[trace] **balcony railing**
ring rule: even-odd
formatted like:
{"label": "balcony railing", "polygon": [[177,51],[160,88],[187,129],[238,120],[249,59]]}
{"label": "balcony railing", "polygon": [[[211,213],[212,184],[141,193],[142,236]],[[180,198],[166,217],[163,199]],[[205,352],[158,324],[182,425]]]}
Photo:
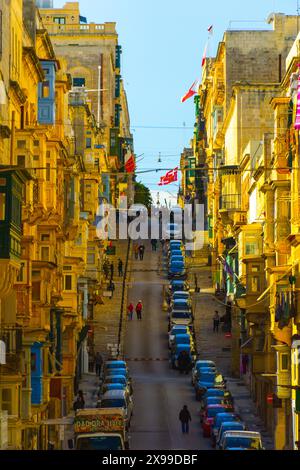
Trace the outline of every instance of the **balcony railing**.
{"label": "balcony railing", "polygon": [[5,344],[6,350],[6,354],[9,355],[14,355],[22,351],[22,329],[15,326],[6,326],[0,328],[0,340],[2,340]]}
{"label": "balcony railing", "polygon": [[115,23],[95,24],[58,24],[46,24],[47,29],[50,35],[55,34],[64,35],[72,35],[76,33],[85,34],[116,34]]}
{"label": "balcony railing", "polygon": [[241,207],[241,195],[239,194],[226,194],[228,195],[224,195],[220,196],[220,201],[219,208],[222,210],[239,210]]}

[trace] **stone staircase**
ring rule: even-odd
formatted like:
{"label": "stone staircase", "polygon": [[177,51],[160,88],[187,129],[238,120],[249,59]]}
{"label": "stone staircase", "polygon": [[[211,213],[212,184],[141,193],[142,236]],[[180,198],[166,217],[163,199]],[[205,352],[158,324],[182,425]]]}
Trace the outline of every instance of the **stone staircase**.
{"label": "stone staircase", "polygon": [[[117,351],[118,345],[119,325],[121,310],[123,282],[123,277],[118,277],[118,258],[122,259],[123,263],[123,270],[125,270],[126,259],[128,246],[128,240],[121,240],[115,243],[116,247],[116,253],[112,256],[108,256],[109,261],[114,263],[114,275],[113,280],[115,287],[115,289],[112,297],[103,297],[104,304],[95,306],[94,313],[94,350],[101,353],[104,359],[108,358]],[[124,307],[124,314],[123,318],[125,319],[126,315],[127,299],[127,288],[125,288]],[[121,338],[121,343],[120,350],[122,354],[123,338]],[[130,268],[131,254],[130,252],[129,259],[129,266]],[[123,337],[124,335],[124,327],[123,330]],[[128,279],[126,279],[127,284]]]}

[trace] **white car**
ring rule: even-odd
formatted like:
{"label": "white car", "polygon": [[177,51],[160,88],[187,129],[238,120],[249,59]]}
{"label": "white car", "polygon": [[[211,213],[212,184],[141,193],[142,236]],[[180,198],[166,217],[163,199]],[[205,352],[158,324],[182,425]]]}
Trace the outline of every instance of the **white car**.
{"label": "white car", "polygon": [[241,449],[250,450],[263,450],[261,435],[259,432],[247,431],[225,431],[223,434],[221,439],[218,445],[219,450],[237,450]]}
{"label": "white car", "polygon": [[126,420],[126,424],[127,430],[130,426],[130,423],[133,412],[133,400],[129,393],[122,390],[111,390],[104,393],[101,399],[100,408],[123,408],[125,411]]}

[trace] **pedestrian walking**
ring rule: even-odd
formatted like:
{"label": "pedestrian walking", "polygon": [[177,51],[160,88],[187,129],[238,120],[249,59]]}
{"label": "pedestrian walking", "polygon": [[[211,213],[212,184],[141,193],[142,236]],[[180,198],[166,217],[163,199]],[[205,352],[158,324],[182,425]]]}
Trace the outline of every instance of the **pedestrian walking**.
{"label": "pedestrian walking", "polygon": [[136,244],[134,247],[134,249],[135,259],[138,260],[139,254],[139,246]]}
{"label": "pedestrian walking", "polygon": [[219,331],[220,317],[218,312],[216,309],[213,319],[213,332],[217,332]]}
{"label": "pedestrian walking", "polygon": [[102,369],[103,361],[102,355],[98,352],[97,351],[95,359],[96,369],[96,375],[100,376],[101,374]]}
{"label": "pedestrian walking", "polygon": [[140,260],[143,260],[144,257],[145,247],[144,245],[140,245],[138,249],[139,250],[139,254]]}
{"label": "pedestrian walking", "polygon": [[128,317],[131,321],[133,318],[134,304],[133,306],[132,301],[127,308],[128,312]]}
{"label": "pedestrian walking", "polygon": [[111,280],[113,279],[111,279],[108,289],[112,292],[111,297],[112,298],[114,293],[115,287],[114,282]]}
{"label": "pedestrian walking", "polygon": [[123,262],[119,257],[118,264],[118,271],[119,277],[122,276],[123,276]]}
{"label": "pedestrian walking", "polygon": [[143,307],[142,302],[140,299],[136,306],[136,309],[137,319],[140,320],[142,319],[142,309]]}
{"label": "pedestrian walking", "polygon": [[152,247],[152,251],[156,251],[157,249],[157,241],[156,239],[152,239],[151,242]]}
{"label": "pedestrian walking", "polygon": [[179,420],[181,421],[182,429],[182,433],[185,434],[185,433],[188,434],[189,432],[189,421],[191,421],[191,416],[189,411],[187,405],[184,405],[182,409],[179,414]]}
{"label": "pedestrian walking", "polygon": [[73,410],[75,411],[79,409],[84,409],[85,403],[84,396],[83,398],[83,393],[80,389],[77,394],[76,400],[75,401],[73,405]]}
{"label": "pedestrian walking", "polygon": [[110,267],[111,281],[113,279],[114,271],[114,266],[113,262],[111,262]]}

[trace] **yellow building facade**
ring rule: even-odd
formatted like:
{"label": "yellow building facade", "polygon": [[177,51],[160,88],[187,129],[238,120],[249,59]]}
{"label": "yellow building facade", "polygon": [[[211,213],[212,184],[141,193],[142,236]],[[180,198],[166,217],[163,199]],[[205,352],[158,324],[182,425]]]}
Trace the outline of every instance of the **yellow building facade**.
{"label": "yellow building facade", "polygon": [[[200,133],[194,153],[204,154],[208,179],[206,193],[209,243],[211,248],[213,283],[216,294],[226,307],[224,330],[232,333],[232,354],[231,371],[233,375],[244,378],[250,389],[258,410],[269,432],[274,435],[276,449],[296,448],[295,442],[299,440],[299,423],[296,408],[296,390],[290,386],[298,386],[299,374],[295,359],[297,355],[298,316],[296,303],[298,282],[297,219],[298,190],[297,155],[297,134],[293,130],[292,123],[295,117],[295,107],[298,57],[295,36],[297,17],[274,14],[267,19],[274,28],[270,31],[226,31],[215,58],[206,60],[199,92],[198,112],[205,124],[204,140]],[[274,406],[268,404],[268,398],[275,393]],[[275,407],[276,397],[281,399],[280,407]]]}

